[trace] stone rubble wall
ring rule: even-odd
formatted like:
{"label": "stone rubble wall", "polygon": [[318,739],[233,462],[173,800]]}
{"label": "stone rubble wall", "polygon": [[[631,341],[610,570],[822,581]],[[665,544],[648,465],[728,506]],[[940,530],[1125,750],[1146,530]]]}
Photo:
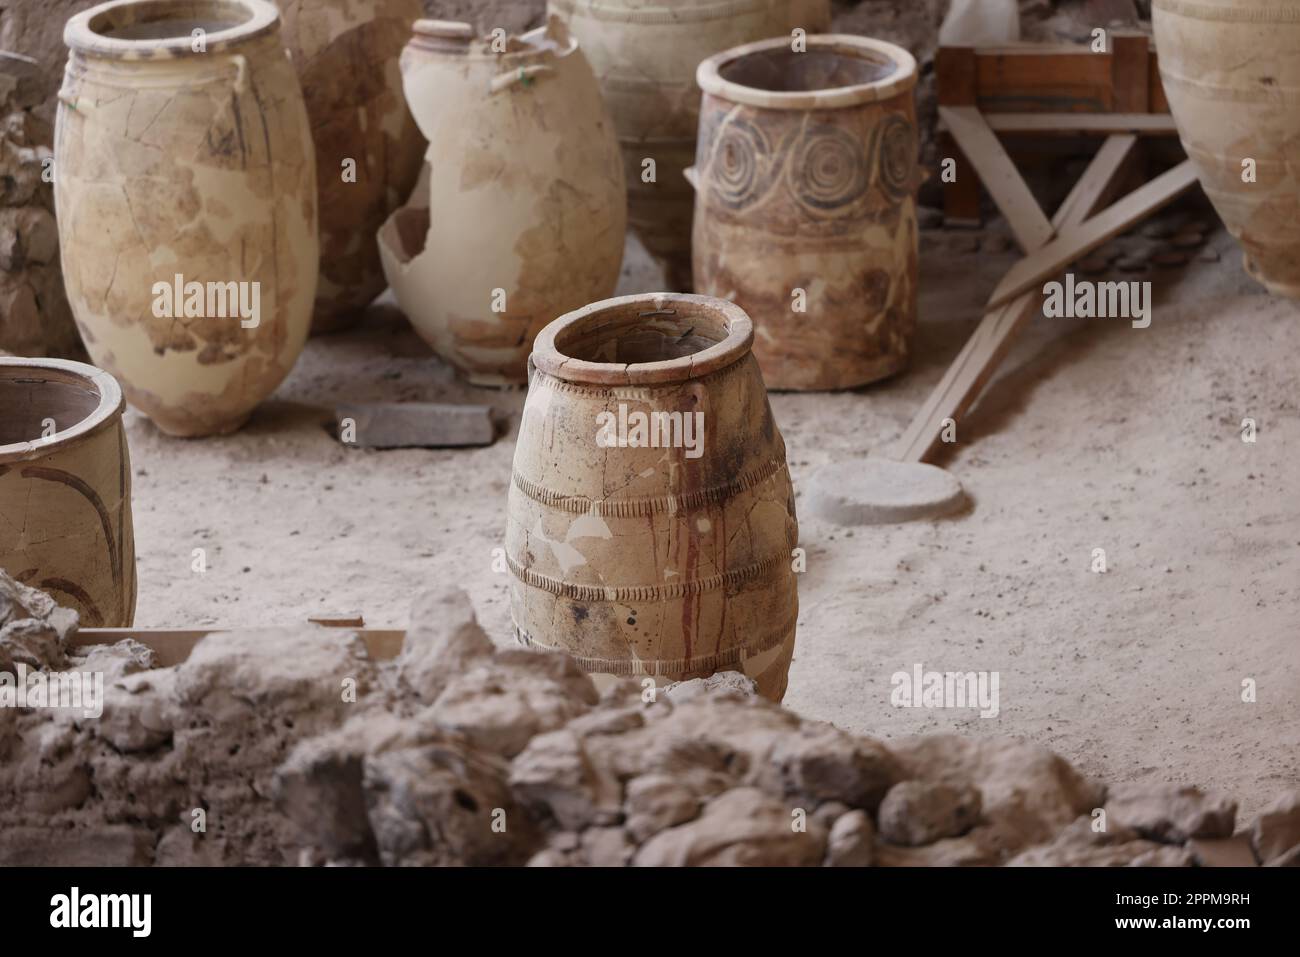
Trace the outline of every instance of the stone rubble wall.
{"label": "stone rubble wall", "polygon": [[932,735],[885,743],[810,721],[754,695],[747,678],[728,672],[650,693],[634,680],[601,693],[567,655],[494,647],[459,589],[419,598],[399,657],[375,662],[355,632],[321,628],[213,633],[176,667],[155,669],[150,650],[133,641],[81,650],[70,645],[76,618],[42,594],[0,574],[0,672],[25,666],[106,673],[106,702],[100,719],[51,710],[0,708],[0,864],[669,865],[923,866],[976,864],[1185,866],[1239,860],[1300,865],[1300,790],[1287,793],[1249,825],[1237,828],[1235,801],[1174,785],[1101,786],[1043,747],[1019,740]]}

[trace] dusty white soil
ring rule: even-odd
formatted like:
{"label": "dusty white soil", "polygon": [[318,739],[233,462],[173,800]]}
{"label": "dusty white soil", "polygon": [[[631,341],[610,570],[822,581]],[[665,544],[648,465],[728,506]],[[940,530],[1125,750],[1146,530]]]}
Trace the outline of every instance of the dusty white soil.
{"label": "dusty white soil", "polygon": [[[946,465],[975,501],[970,512],[940,522],[845,530],[804,517],[800,530],[809,565],[801,580],[798,644],[786,704],[805,714],[883,738],[930,731],[1018,735],[1046,744],[1105,780],[1166,780],[1199,784],[1241,795],[1245,814],[1300,779],[1300,447],[1296,358],[1300,353],[1300,304],[1270,298],[1241,273],[1234,243],[1221,231],[1210,238],[1223,261],[1149,274],[1158,298],[1152,327],[1138,331],[1116,320],[1036,320],[965,427]],[[505,500],[521,394],[460,386],[391,308],[377,307],[359,331],[312,341],[289,380],[238,435],[197,441],[169,439],[132,411],[127,429],[134,463],[140,626],[257,625],[298,622],[319,611],[362,610],[369,625],[404,627],[411,597],[424,586],[455,581],[468,589],[484,626],[501,642],[508,641],[507,577],[492,570],[493,550],[502,544]],[[972,328],[983,300],[1014,256],[969,251],[973,234],[926,233],[921,326],[913,369],[896,380],[854,393],[773,396],[772,405],[788,446],[796,488],[823,464],[887,450]],[[355,451],[340,446],[325,427],[336,400],[486,401],[501,411],[507,430],[492,448],[455,451]],[[891,676],[918,663],[935,670],[1000,672],[1000,715],[983,720],[972,710],[896,709],[890,705]],[[638,253],[625,270],[622,293],[653,288],[655,273]],[[1243,417],[1258,420],[1258,441],[1247,445],[1239,436]],[[1105,548],[1107,573],[1091,572],[1095,548]],[[207,572],[192,571],[195,548],[206,549]],[[1255,682],[1257,701],[1241,700],[1245,679]]]}

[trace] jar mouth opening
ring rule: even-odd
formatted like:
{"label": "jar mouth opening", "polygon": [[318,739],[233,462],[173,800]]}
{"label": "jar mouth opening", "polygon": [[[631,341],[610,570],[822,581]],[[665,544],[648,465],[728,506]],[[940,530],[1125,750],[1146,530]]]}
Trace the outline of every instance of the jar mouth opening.
{"label": "jar mouth opening", "polygon": [[477,34],[471,24],[459,21],[420,19],[413,24],[410,45],[425,52],[468,56],[502,61],[506,64],[548,57],[563,58],[576,51],[578,43],[561,20],[552,15],[544,25],[520,34]]}
{"label": "jar mouth opening", "polygon": [[796,109],[844,107],[881,100],[913,88],[917,78],[916,62],[909,52],[893,44],[855,35],[831,34],[805,37],[806,47],[801,53],[793,51],[789,38],[777,38],[739,46],[704,60],[697,69],[697,81],[704,92],[733,102],[762,107]]}
{"label": "jar mouth opening", "polygon": [[77,14],[67,22],[63,41],[73,50],[110,58],[130,60],[168,59],[188,56],[201,57],[273,31],[280,20],[277,8],[267,0],[113,0]]}
{"label": "jar mouth opening", "polygon": [[740,307],[728,301],[705,296],[659,293],[607,299],[567,314],[547,326],[536,340],[531,362],[543,372],[571,382],[597,385],[648,384],[690,380],[731,365],[749,353],[753,337],[752,322]]}
{"label": "jar mouth opening", "polygon": [[0,407],[6,411],[0,422],[0,464],[36,457],[55,447],[65,445],[96,430],[125,407],[120,386],[111,375],[93,366],[68,360],[0,357]]}

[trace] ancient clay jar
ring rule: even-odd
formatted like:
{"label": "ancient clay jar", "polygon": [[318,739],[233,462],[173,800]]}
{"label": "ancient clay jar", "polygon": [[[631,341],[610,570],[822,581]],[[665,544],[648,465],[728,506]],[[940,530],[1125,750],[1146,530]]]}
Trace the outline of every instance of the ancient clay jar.
{"label": "ancient clay jar", "polygon": [[386,285],[374,235],[386,218],[406,200],[415,184],[423,162],[424,142],[404,102],[398,58],[415,22],[422,14],[421,0],[278,0],[282,21],[282,38],[300,79],[316,152],[321,251],[312,333],[330,332],[351,325]]}
{"label": "ancient clay jar", "polygon": [[561,23],[553,19],[547,27],[512,38],[475,38],[467,24],[420,20],[402,58],[404,89],[413,115],[428,140],[427,169],[408,202],[385,223],[378,236],[384,268],[399,305],[422,337],[474,384],[523,384],[533,338],[554,317],[614,292],[621,266],[626,220],[624,185],[616,138],[590,67]]}
{"label": "ancient clay jar", "polygon": [[68,360],[0,358],[0,533],[0,568],[24,584],[38,588],[78,612],[83,627],[127,627],[133,624],[136,599],[136,568],[131,507],[131,468],[122,418],[124,398],[113,377],[89,365]]}
{"label": "ancient clay jar", "polygon": [[[567,21],[592,65],[612,113],[622,148],[629,194],[629,222],[649,252],[665,263],[674,289],[690,290],[692,195],[682,173],[694,161],[700,94],[694,78],[698,63],[717,51],[760,39],[783,36],[789,44],[791,30],[797,26],[809,34],[822,32],[830,26],[829,0],[549,0],[549,9]],[[654,180],[647,183],[646,159],[654,159]]]}
{"label": "ancient clay jar", "polygon": [[55,199],[65,283],[75,318],[92,359],[117,378],[130,401],[170,435],[196,436],[235,431],[288,374],[307,337],[319,260],[314,153],[299,83],[280,41],[276,8],[264,0],[115,0],[72,17],[64,33],[71,51],[58,106],[55,141]]}
{"label": "ancient clay jar", "polygon": [[1196,170],[1202,186],[1231,233],[1243,246],[1246,271],[1275,294],[1300,299],[1300,177],[1296,149],[1300,132],[1300,8],[1286,0],[1154,0],[1153,21],[1161,79],[1183,145]]}
{"label": "ancient clay jar", "polygon": [[763,696],[782,699],[795,640],[797,597],[793,566],[798,531],[783,439],[771,416],[763,379],[751,352],[754,329],[742,310],[732,303],[700,296],[660,293],[609,299],[565,315],[542,330],[531,358],[534,369],[521,421],[509,496],[506,556],[511,573],[511,614],[521,643],[567,651],[595,676],[652,676],[658,684],[737,669],[755,679]]}
{"label": "ancient clay jar", "polygon": [[915,193],[920,180],[913,92],[917,68],[909,52],[890,44],[855,35],[808,37],[806,52],[793,53],[785,40],[759,42],[720,54],[701,63],[698,78],[704,92],[696,166],[696,203],[693,253],[696,290],[737,301],[757,325],[754,349],[768,386],[777,389],[841,389],[862,385],[898,372],[906,365],[916,317],[918,252]]}

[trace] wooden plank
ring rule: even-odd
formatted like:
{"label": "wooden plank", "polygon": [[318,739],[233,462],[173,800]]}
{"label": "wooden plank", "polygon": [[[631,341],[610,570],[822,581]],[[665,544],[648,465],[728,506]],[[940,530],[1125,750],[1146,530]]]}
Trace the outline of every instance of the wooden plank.
{"label": "wooden plank", "polygon": [[1112,57],[1112,111],[1119,113],[1146,113],[1149,109],[1149,39],[1146,34],[1111,30],[1109,35]]}
{"label": "wooden plank", "polygon": [[976,105],[976,59],[974,49],[967,47],[940,47],[935,54],[936,88],[938,103],[942,105]]}
{"label": "wooden plank", "polygon": [[984,113],[984,120],[995,133],[1075,135],[1129,133],[1148,136],[1177,136],[1177,129],[1172,116],[1167,113]]}
{"label": "wooden plank", "polygon": [[1153,49],[1149,53],[1148,66],[1148,96],[1149,110],[1153,113],[1169,113],[1170,109],[1159,70],[1157,51]]}
{"label": "wooden plank", "polygon": [[989,306],[1003,305],[1054,275],[1069,263],[1095,249],[1197,184],[1197,178],[1190,160],[1185,160],[1077,227],[1062,233],[1015,265],[1001,281],[990,299]]}
{"label": "wooden plank", "polygon": [[1007,153],[978,110],[973,107],[941,107],[938,111],[949,131],[972,164],[1010,226],[1018,242],[1026,252],[1037,249],[1050,239],[1054,231]]}
{"label": "wooden plank", "polygon": [[943,182],[944,207],[945,221],[958,222],[976,225],[981,222],[981,193],[979,176],[950,133],[944,132],[940,134],[940,159],[952,158],[955,163],[954,182]]}
{"label": "wooden plank", "polygon": [[[895,458],[902,461],[927,461],[939,447],[943,419],[960,420],[974,403],[1009,350],[1017,334],[1039,309],[1039,294],[1028,292],[1012,302],[988,311],[895,446]],[[1136,137],[1117,134],[1106,141],[1053,217],[1052,226],[1058,230],[1071,229],[1084,221],[1102,199],[1124,166],[1136,143]]]}
{"label": "wooden plank", "polygon": [[[194,648],[207,635],[231,629],[105,628],[82,628],[77,631],[70,641],[72,647],[81,648],[103,644],[111,644],[126,638],[134,638],[154,651],[159,667],[171,667],[187,659]],[[372,659],[385,660],[397,657],[405,637],[405,629],[352,629],[362,638]],[[274,629],[251,629],[269,631]]]}
{"label": "wooden plank", "polygon": [[1030,44],[1023,48],[976,48],[976,75],[977,105],[986,112],[1106,112],[1113,108],[1111,53],[1095,53],[1087,46],[1046,47]]}
{"label": "wooden plank", "polygon": [[363,448],[444,447],[480,446],[493,444],[495,434],[490,407],[482,405],[463,405],[427,402],[389,402],[385,403],[350,403],[338,405],[335,412],[339,438],[345,444]]}

